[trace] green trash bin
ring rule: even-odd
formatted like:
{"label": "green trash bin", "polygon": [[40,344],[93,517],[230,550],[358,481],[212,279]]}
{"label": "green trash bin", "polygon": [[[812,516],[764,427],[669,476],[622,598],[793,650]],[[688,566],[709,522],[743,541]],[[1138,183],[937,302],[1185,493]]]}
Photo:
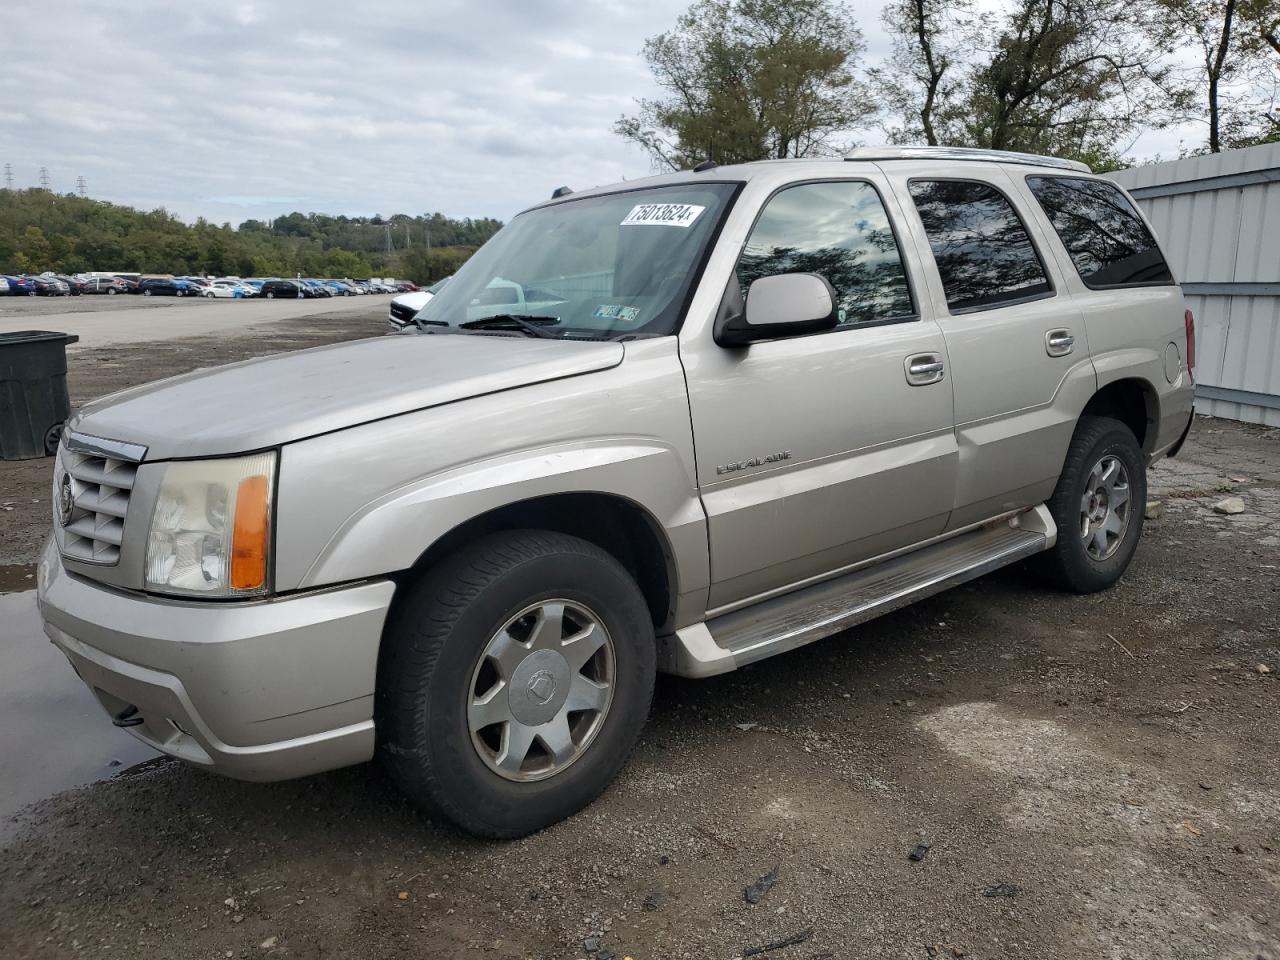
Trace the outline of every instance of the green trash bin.
{"label": "green trash bin", "polygon": [[77,336],[47,331],[21,331],[0,334],[0,458],[7,460],[31,459],[56,454],[61,431],[70,411],[66,374],[66,345],[79,341]]}

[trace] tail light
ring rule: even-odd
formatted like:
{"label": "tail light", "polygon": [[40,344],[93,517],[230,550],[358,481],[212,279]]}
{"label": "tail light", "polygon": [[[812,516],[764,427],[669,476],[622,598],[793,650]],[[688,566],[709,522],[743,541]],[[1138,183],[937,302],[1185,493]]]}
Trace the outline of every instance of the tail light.
{"label": "tail light", "polygon": [[1190,380],[1194,383],[1195,349],[1195,332],[1193,312],[1188,308],[1184,314],[1186,337],[1186,362]]}

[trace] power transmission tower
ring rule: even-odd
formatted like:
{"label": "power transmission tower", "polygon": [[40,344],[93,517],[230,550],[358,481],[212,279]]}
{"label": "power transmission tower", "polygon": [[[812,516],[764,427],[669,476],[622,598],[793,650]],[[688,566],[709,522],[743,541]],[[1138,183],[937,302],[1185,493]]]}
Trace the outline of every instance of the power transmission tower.
{"label": "power transmission tower", "polygon": [[87,189],[85,177],[80,175],[77,179],[77,191],[80,197],[84,198],[87,197]]}
{"label": "power transmission tower", "polygon": [[13,176],[11,163],[6,162],[4,166],[5,188],[11,191],[13,190]]}
{"label": "power transmission tower", "polygon": [[46,167],[42,166],[40,169],[39,178],[41,188],[47,191],[50,189],[50,182],[48,172]]}

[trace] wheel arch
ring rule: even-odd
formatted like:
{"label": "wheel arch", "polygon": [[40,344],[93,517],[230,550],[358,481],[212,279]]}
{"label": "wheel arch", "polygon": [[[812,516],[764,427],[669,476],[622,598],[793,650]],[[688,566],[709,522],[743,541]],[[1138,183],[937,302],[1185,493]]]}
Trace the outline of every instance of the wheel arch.
{"label": "wheel arch", "polygon": [[546,530],[578,537],[605,550],[622,564],[640,587],[658,635],[672,631],[678,593],[677,569],[673,547],[662,526],[646,508],[625,497],[610,493],[578,491],[544,495],[505,504],[461,522],[430,543],[419,555],[411,567],[396,576],[402,582],[413,581],[436,564],[479,537],[506,530]]}
{"label": "wheel arch", "polygon": [[1120,421],[1132,430],[1142,450],[1150,455],[1158,438],[1160,419],[1160,399],[1156,388],[1146,379],[1138,377],[1128,377],[1109,382],[1097,390],[1088,402],[1081,414],[1082,418],[1088,416],[1109,417]]}

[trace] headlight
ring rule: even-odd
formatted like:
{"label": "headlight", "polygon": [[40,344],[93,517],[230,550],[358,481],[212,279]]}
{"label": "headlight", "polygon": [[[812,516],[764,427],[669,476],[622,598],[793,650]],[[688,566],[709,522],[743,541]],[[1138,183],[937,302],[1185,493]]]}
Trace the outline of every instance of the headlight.
{"label": "headlight", "polygon": [[271,508],[276,455],[272,452],[231,459],[171,462],[166,466],[148,536],[145,570],[146,588],[157,592],[222,597],[264,594],[268,590],[271,534]]}

